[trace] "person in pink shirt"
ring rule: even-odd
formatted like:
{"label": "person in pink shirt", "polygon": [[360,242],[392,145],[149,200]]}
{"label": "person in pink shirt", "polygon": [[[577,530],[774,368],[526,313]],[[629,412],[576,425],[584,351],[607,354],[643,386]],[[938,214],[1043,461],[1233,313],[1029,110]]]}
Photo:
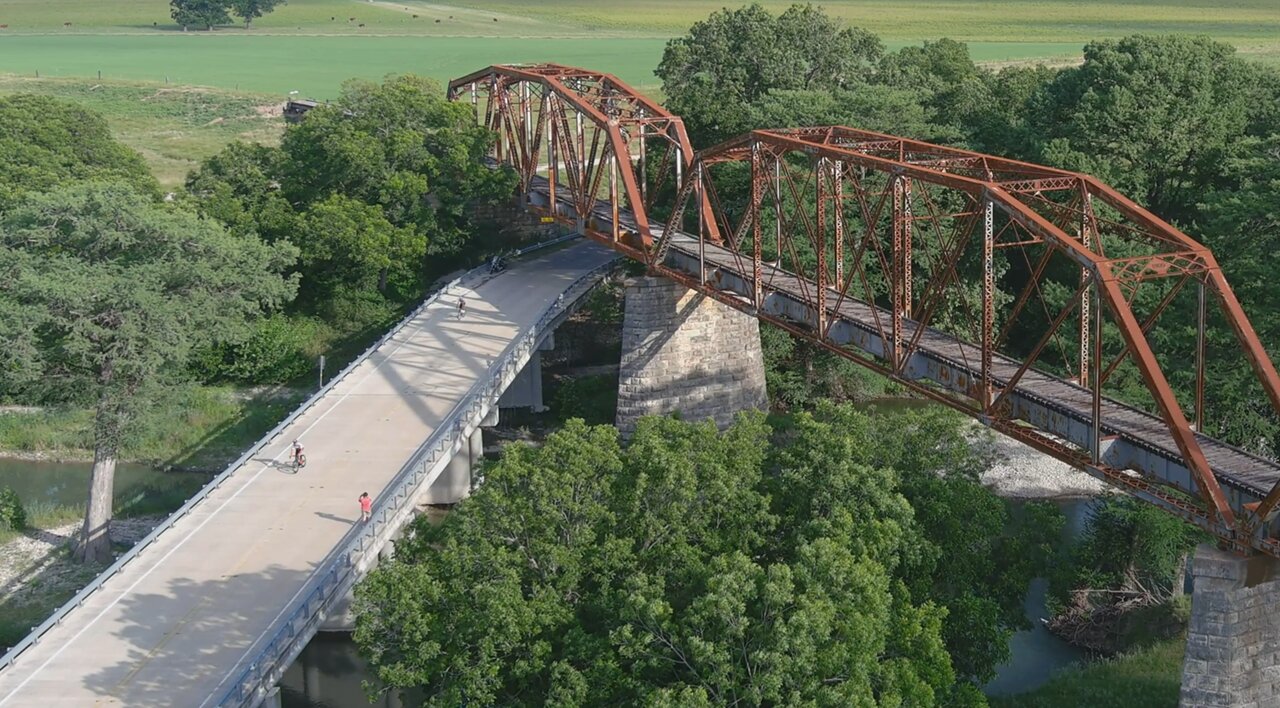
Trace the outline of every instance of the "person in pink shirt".
{"label": "person in pink shirt", "polygon": [[371,516],[372,500],[368,493],[364,491],[358,500],[360,505],[362,516],[362,522],[367,522]]}

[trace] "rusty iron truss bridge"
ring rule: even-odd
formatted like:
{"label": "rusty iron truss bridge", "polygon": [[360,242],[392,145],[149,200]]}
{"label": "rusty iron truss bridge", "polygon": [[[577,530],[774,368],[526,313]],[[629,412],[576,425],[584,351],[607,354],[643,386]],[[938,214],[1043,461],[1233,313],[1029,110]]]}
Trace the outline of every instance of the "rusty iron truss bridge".
{"label": "rusty iron truss bridge", "polygon": [[[449,83],[448,97],[474,104],[478,121],[497,134],[490,158],[515,170],[528,209],[563,222],[662,275],[861,364],[1211,532],[1227,549],[1280,557],[1276,525],[1280,464],[1213,438],[1206,403],[1206,322],[1228,326],[1271,414],[1280,409],[1280,378],[1210,250],[1093,176],[842,126],[757,130],[696,153],[680,119],[613,76],[560,64],[491,66]],[[1182,341],[1156,347],[1147,334],[1173,310],[1183,314]],[[1135,406],[1111,395],[1122,384],[1146,397]],[[997,288],[1001,282],[1018,284],[1016,295]]]}

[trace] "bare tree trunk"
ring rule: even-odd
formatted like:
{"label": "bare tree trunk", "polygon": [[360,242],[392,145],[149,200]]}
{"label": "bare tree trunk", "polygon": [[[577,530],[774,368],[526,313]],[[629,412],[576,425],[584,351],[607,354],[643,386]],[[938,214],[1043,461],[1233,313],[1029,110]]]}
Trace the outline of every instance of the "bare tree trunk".
{"label": "bare tree trunk", "polygon": [[109,449],[107,444],[99,443],[96,448],[85,518],[75,555],[78,560],[88,563],[108,563],[112,558],[112,552],[110,536],[110,523],[112,516],[114,477],[116,466],[116,453],[114,449]]}
{"label": "bare tree trunk", "polygon": [[1171,592],[1171,597],[1179,597],[1185,594],[1185,579],[1188,556],[1185,552],[1179,559],[1178,565],[1173,577],[1173,585]]}

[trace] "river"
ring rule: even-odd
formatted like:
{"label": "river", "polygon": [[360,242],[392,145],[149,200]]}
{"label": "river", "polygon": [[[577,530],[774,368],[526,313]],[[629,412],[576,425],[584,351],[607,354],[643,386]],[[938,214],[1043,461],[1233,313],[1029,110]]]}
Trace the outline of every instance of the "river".
{"label": "river", "polygon": [[[62,463],[0,458],[0,488],[12,488],[27,508],[43,506],[68,506],[83,507],[88,493],[91,468],[90,463]],[[212,477],[206,474],[163,472],[145,465],[122,463],[116,469],[114,496],[118,510],[141,501],[146,495],[158,492],[181,491],[188,497]]]}

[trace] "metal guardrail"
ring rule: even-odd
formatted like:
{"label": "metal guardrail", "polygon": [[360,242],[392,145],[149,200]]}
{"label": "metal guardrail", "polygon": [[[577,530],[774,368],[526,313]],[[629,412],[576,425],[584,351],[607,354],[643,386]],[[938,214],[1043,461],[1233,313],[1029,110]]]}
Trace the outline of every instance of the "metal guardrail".
{"label": "metal guardrail", "polygon": [[569,311],[578,298],[593,287],[597,279],[614,267],[616,258],[579,277],[543,313],[531,329],[510,344],[490,366],[487,376],[478,380],[445,418],[445,422],[414,454],[389,485],[390,492],[382,494],[369,523],[351,528],[338,551],[330,555],[322,565],[325,569],[312,576],[289,612],[278,621],[276,630],[269,640],[262,640],[245,655],[256,654],[214,705],[223,706],[257,706],[316,631],[322,620],[318,613],[344,594],[366,570],[362,563],[371,551],[381,546],[379,539],[395,531],[394,523],[415,496],[414,492],[447,464],[454,453],[465,445],[468,437],[526,364],[551,325]]}
{"label": "metal guardrail", "polygon": [[[325,395],[386,342],[401,332],[404,328],[444,294],[462,282],[487,272],[488,264],[471,269],[430,295],[395,326],[353,360],[326,384],[266,434],[254,445],[171,515],[107,568],[0,658],[0,672],[14,664],[23,652],[38,642],[41,637],[65,618],[70,612],[83,604],[85,600],[211,493],[229,479],[235,471],[270,443],[300,416],[322,399]],[[518,256],[580,237],[575,233],[516,250],[513,255]]]}

